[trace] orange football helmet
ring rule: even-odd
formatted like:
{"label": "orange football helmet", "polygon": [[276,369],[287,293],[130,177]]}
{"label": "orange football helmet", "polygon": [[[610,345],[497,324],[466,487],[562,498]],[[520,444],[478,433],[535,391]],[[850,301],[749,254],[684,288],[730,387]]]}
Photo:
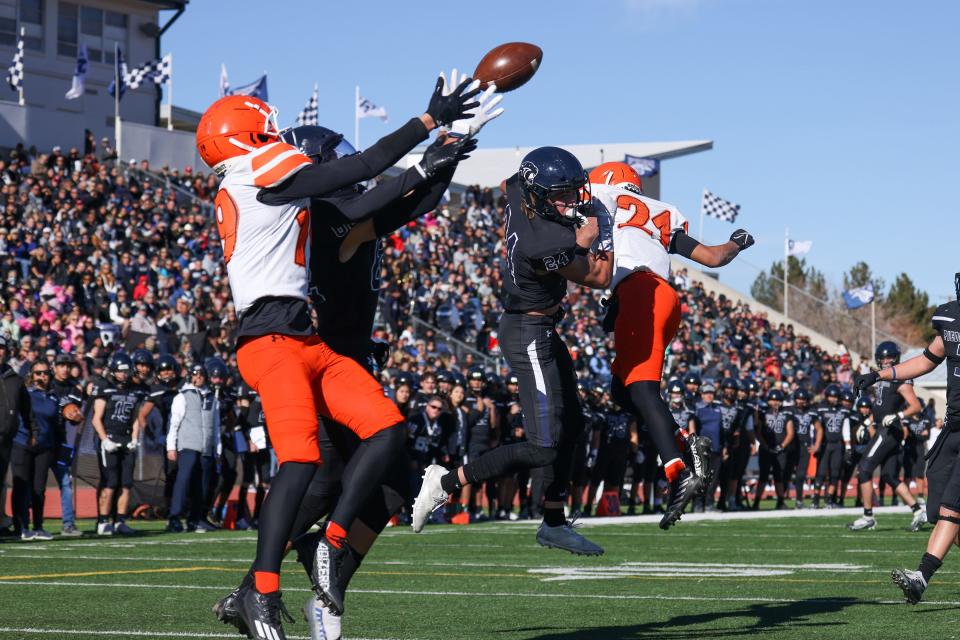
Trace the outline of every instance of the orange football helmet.
{"label": "orange football helmet", "polygon": [[200,119],[196,135],[196,144],[201,157],[208,166],[215,170],[227,159],[248,153],[259,147],[275,142],[279,139],[279,128],[277,122],[277,110],[259,98],[239,95],[231,95],[219,99],[208,108]]}
{"label": "orange football helmet", "polygon": [[634,185],[642,191],[642,183],[639,174],[629,165],[623,162],[607,162],[598,166],[591,171],[589,175],[589,182],[596,184],[604,184],[615,185],[623,183],[629,183]]}

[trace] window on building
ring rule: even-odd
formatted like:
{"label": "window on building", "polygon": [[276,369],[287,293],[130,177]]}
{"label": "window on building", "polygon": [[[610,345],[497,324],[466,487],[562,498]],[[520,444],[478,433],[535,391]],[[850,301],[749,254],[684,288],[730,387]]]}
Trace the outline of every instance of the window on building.
{"label": "window on building", "polygon": [[119,45],[122,49],[126,49],[128,16],[126,15],[93,7],[83,6],[68,2],[60,2],[58,12],[58,55],[75,57],[80,44],[86,45],[89,62],[113,64],[115,47]]}
{"label": "window on building", "polygon": [[43,0],[0,0],[0,45],[15,47],[19,36],[20,26],[24,31],[24,43],[25,49],[39,51],[43,51]]}

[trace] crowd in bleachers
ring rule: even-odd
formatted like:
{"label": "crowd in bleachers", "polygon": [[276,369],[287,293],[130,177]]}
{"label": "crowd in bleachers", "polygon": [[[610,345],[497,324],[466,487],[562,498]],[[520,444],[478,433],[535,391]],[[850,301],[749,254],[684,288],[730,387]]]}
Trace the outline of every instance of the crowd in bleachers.
{"label": "crowd in bleachers", "polygon": [[[238,321],[233,308],[210,205],[217,183],[215,175],[202,171],[157,169],[143,162],[118,165],[108,143],[88,140],[85,150],[55,148],[49,153],[20,145],[0,161],[0,277],[0,334],[7,342],[6,360],[11,370],[29,381],[34,363],[69,365],[71,382],[89,395],[114,352],[144,349],[154,357],[173,356],[183,372],[214,357],[224,360],[230,376],[223,384],[239,388],[234,351]],[[522,416],[512,400],[508,372],[498,360],[497,325],[501,308],[498,297],[505,266],[501,219],[504,202],[490,189],[475,187],[384,240],[382,293],[376,333],[390,344],[389,358],[381,373],[385,388],[412,417],[437,393],[442,397],[444,415],[457,416],[458,406],[472,425],[483,418],[484,396],[496,406],[485,449],[522,436]],[[789,395],[802,388],[818,396],[831,384],[847,389],[854,371],[867,366],[866,360],[841,348],[828,354],[788,326],[770,324],[763,313],[709,292],[682,270],[672,277],[682,301],[682,327],[668,349],[666,379],[734,380],[758,402],[773,388]],[[591,405],[596,412],[618,412],[603,391],[609,385],[614,343],[601,327],[600,293],[572,286],[562,329]],[[468,450],[465,432],[426,425],[433,452],[451,465]],[[537,506],[524,504],[524,477],[507,487],[487,487],[487,505],[494,516],[510,517],[518,490],[521,508],[530,513]],[[642,427],[633,427],[629,454],[634,462],[643,456]],[[411,427],[411,449],[417,445],[416,430]]]}

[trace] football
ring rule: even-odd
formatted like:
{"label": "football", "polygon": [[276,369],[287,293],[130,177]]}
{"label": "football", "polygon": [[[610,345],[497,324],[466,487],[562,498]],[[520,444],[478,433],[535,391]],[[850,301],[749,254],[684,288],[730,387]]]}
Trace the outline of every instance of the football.
{"label": "football", "polygon": [[541,64],[543,53],[540,47],[532,44],[520,42],[514,42],[497,46],[485,55],[476,68],[473,78],[481,80],[484,90],[491,82],[496,84],[497,92],[506,92],[514,90],[522,86],[532,78]]}

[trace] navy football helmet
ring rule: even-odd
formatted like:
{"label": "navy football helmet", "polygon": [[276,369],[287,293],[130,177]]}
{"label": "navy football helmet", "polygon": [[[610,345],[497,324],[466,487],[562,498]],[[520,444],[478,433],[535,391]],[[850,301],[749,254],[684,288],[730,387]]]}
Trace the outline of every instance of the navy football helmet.
{"label": "navy football helmet", "polygon": [[345,140],[343,135],[321,126],[304,125],[286,129],[279,134],[281,140],[295,147],[302,153],[320,163],[326,162],[358,153],[351,144]]}
{"label": "navy football helmet", "polygon": [[793,395],[795,401],[803,400],[808,402],[812,400],[812,395],[808,390],[804,388],[800,388],[795,391]]}
{"label": "navy football helmet", "polygon": [[145,349],[136,349],[132,354],[131,358],[134,365],[144,365],[154,369],[155,364],[151,353]]}
{"label": "navy football helmet", "polygon": [[210,379],[217,378],[225,382],[228,375],[228,371],[225,363],[221,358],[213,357],[206,360],[204,367]]}
{"label": "navy football helmet", "polygon": [[829,398],[833,397],[839,399],[840,395],[840,389],[836,384],[831,384],[826,387],[824,393],[824,397]]}
{"label": "navy football helmet", "polygon": [[775,401],[783,402],[784,398],[783,392],[777,389],[773,389],[768,392],[767,399],[768,402]]}
{"label": "navy football helmet", "polygon": [[901,354],[900,348],[894,341],[883,341],[877,347],[875,353],[875,360],[879,366],[883,360],[892,360],[894,365],[900,362]]}
{"label": "navy football helmet", "polygon": [[[570,226],[578,224],[582,211],[588,207],[591,200],[588,176],[581,163],[572,153],[557,147],[540,147],[530,152],[523,158],[518,171],[519,182],[523,196],[523,203],[526,208],[547,220]],[[563,199],[568,206],[561,212],[550,200]]]}

